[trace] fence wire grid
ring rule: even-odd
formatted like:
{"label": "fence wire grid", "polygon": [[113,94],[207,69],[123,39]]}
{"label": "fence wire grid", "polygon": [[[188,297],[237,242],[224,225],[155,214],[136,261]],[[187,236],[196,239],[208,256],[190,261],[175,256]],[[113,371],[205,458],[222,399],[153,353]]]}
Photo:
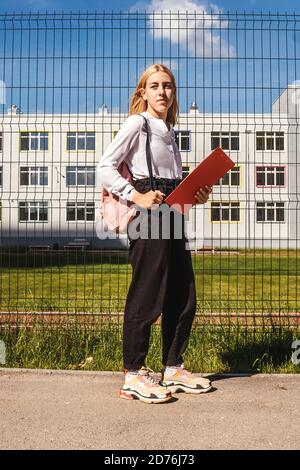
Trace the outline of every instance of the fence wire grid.
{"label": "fence wire grid", "polygon": [[38,314],[46,321],[57,323],[71,315],[90,323],[97,319],[121,321],[131,276],[126,235],[103,240],[96,235],[100,218],[100,194],[95,172],[98,161],[128,115],[130,97],[143,70],[153,63],[161,63],[171,68],[176,78],[180,119],[175,127],[177,144],[181,153],[184,176],[219,146],[235,161],[235,166],[214,188],[209,202],[204,206],[197,205],[188,213],[189,243],[194,265],[197,291],[197,321],[225,325],[228,321],[248,325],[299,324],[299,253],[300,231],[299,200],[300,167],[299,162],[300,65],[300,14],[266,14],[164,11],[111,13],[106,12],[27,14],[1,14],[0,20],[0,317],[2,322],[28,320]]}

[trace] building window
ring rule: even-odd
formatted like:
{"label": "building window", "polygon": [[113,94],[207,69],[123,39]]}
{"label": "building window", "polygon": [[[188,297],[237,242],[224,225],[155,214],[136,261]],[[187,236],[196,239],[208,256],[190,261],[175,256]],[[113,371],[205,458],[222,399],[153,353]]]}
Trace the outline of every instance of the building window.
{"label": "building window", "polygon": [[239,186],[240,184],[240,167],[238,166],[236,166],[230,170],[225,176],[216,183],[216,185],[229,186]]}
{"label": "building window", "polygon": [[21,139],[21,143],[20,145],[21,151],[47,151],[48,149],[48,132],[21,132],[20,135]]}
{"label": "building window", "polygon": [[218,132],[211,132],[211,150],[213,150],[217,148],[217,147],[221,147],[224,150],[234,150],[238,151],[239,149],[239,132],[222,132],[216,131]]}
{"label": "building window", "polygon": [[0,168],[0,186],[2,186],[2,165]]}
{"label": "building window", "polygon": [[175,140],[180,151],[190,151],[191,149],[191,135],[190,131],[175,131]]}
{"label": "building window", "polygon": [[67,210],[66,217],[67,221],[94,221],[95,217],[95,206],[94,202],[89,203],[83,202],[69,202],[71,203],[67,203]]}
{"label": "building window", "polygon": [[67,132],[67,150],[70,151],[91,150],[95,150],[95,132]]}
{"label": "building window", "polygon": [[188,166],[182,166],[182,179],[186,178],[189,175],[190,171],[190,167]]}
{"label": "building window", "polygon": [[281,166],[260,166],[256,168],[256,182],[257,186],[285,186],[285,167]]}
{"label": "building window", "polygon": [[284,206],[284,202],[257,202],[256,207],[256,222],[285,222]]}
{"label": "building window", "polygon": [[25,201],[23,202],[19,202],[19,222],[48,222],[48,202],[38,201]]}
{"label": "building window", "polygon": [[67,166],[66,175],[66,182],[67,186],[95,186],[95,166]]}
{"label": "building window", "polygon": [[0,200],[0,223],[2,220],[2,203]]}
{"label": "building window", "polygon": [[211,221],[214,222],[229,221],[236,222],[240,221],[240,203],[236,202],[227,202],[229,203],[221,202],[212,202],[211,205]]}
{"label": "building window", "polygon": [[3,146],[3,134],[4,133],[0,132],[0,152],[2,152]]}
{"label": "building window", "polygon": [[20,185],[23,186],[44,186],[48,185],[48,167],[22,167],[24,166],[20,167]]}
{"label": "building window", "polygon": [[284,132],[256,132],[256,150],[261,151],[270,150],[274,150],[279,151],[284,150]]}

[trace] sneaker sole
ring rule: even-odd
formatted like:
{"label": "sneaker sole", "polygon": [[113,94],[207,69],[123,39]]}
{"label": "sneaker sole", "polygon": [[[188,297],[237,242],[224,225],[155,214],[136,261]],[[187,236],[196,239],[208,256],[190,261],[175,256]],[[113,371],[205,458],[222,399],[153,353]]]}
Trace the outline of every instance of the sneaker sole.
{"label": "sneaker sole", "polygon": [[170,401],[172,398],[171,392],[168,396],[162,398],[158,398],[148,397],[142,395],[135,391],[130,390],[126,390],[120,389],[119,396],[124,399],[131,400],[139,400],[145,403],[150,404],[155,404],[164,403]]}
{"label": "sneaker sole", "polygon": [[211,386],[204,388],[198,389],[200,388],[194,388],[188,387],[182,384],[176,384],[170,385],[163,383],[161,383],[161,385],[166,387],[172,392],[170,393],[182,392],[194,394],[197,394],[206,393],[212,390],[213,387]]}

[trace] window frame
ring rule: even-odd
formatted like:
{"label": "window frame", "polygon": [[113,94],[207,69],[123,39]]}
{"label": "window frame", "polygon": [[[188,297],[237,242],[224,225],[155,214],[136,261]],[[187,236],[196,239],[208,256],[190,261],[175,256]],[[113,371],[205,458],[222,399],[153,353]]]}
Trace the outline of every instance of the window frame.
{"label": "window frame", "polygon": [[[238,131],[211,131],[210,134],[210,147],[212,151],[216,149],[218,147],[225,151],[235,152],[239,152],[240,150],[240,132]],[[229,143],[229,148],[224,148],[222,144],[222,138],[226,138],[228,135]],[[232,149],[232,139],[237,138],[238,145],[238,149]],[[218,145],[213,147],[212,143],[212,139],[214,138],[218,138]]]}
{"label": "window frame", "polygon": [[[66,204],[66,212],[65,221],[69,223],[87,222],[91,222],[91,223],[95,222],[95,202],[91,201],[67,201]],[[75,216],[74,220],[70,219],[68,219],[68,208],[69,210],[71,205],[74,206]],[[86,216],[87,216],[87,212],[88,206],[93,209],[93,220],[88,220]],[[83,208],[84,210],[84,219],[78,219],[78,210],[80,210]]]}
{"label": "window frame", "polygon": [[[191,152],[192,143],[191,142],[191,131],[189,130],[174,130],[175,136],[175,141],[177,145],[180,152]],[[188,149],[182,149],[182,138],[188,138]],[[182,136],[183,132],[187,134],[187,136]]]}
{"label": "window frame", "polygon": [[[30,131],[26,130],[28,131],[20,131],[20,139],[19,146],[20,152],[48,152],[49,150],[49,131]],[[47,134],[46,138],[47,140],[47,147],[46,149],[42,149],[40,148],[41,144],[41,134]],[[28,149],[22,149],[22,139],[26,139],[27,138],[28,140]],[[32,142],[37,140],[38,144],[38,148],[36,149],[32,149],[31,146],[31,142]],[[36,136],[34,136],[34,140],[32,134],[39,134]],[[24,135],[27,134],[27,136]]]}
{"label": "window frame", "polygon": [[[211,201],[210,206],[210,219],[211,223],[235,223],[233,224],[241,223],[241,208],[240,201]],[[221,217],[220,220],[213,220],[212,216],[213,212],[213,206],[217,204],[220,206],[220,213]],[[237,208],[238,210],[239,219],[237,220],[232,220],[231,217],[232,209],[234,209]],[[222,216],[222,208],[223,210],[228,209],[229,211],[229,219],[223,219]]]}
{"label": "window frame", "polygon": [[[275,164],[268,165],[265,164],[261,165],[256,165],[255,168],[255,175],[256,187],[259,188],[265,188],[263,187],[270,188],[286,188],[286,183],[287,179],[286,174],[287,166],[285,165],[273,165]],[[273,168],[275,170],[274,172],[275,184],[266,184],[267,174],[268,176],[268,171],[265,171],[269,168]],[[281,185],[276,184],[277,168],[283,168],[284,183],[285,184]],[[258,173],[262,172],[258,172],[258,168],[263,168],[265,169],[264,173],[265,177],[265,184],[258,184]]]}
{"label": "window frame", "polygon": [[[284,152],[286,148],[286,143],[285,139],[286,133],[283,131],[256,131],[255,134],[255,151],[258,152]],[[276,146],[276,142],[279,137],[284,140],[283,141],[283,148],[281,149],[277,149]],[[262,149],[258,149],[257,141],[258,143],[258,138],[263,139],[264,139],[264,148]],[[271,138],[272,136],[273,144],[273,149],[271,149],[265,148],[268,146],[268,142]],[[283,134],[279,136],[277,134]]]}
{"label": "window frame", "polygon": [[182,179],[184,179],[190,174],[191,170],[191,169],[190,165],[182,165]]}
{"label": "window frame", "polygon": [[[66,187],[90,187],[92,188],[96,186],[96,166],[94,165],[67,165],[66,168]],[[78,175],[79,171],[77,170],[80,168],[84,168],[84,183],[82,184],[78,184]],[[68,184],[68,180],[69,176],[70,173],[75,175],[75,184]],[[87,184],[88,177],[88,173],[93,175],[94,177],[93,184]],[[70,168],[75,168],[75,171],[71,171]],[[90,170],[93,169],[93,171]]]}
{"label": "window frame", "polygon": [[[255,213],[255,222],[259,224],[266,224],[264,223],[271,224],[273,223],[280,224],[286,223],[286,214],[285,207],[286,209],[285,202],[283,201],[258,201],[256,202]],[[266,216],[264,220],[258,220],[258,205],[263,205],[265,206],[264,211],[265,211],[265,215],[268,215],[268,210],[271,210],[271,207],[267,207],[272,205],[275,217],[277,216],[277,210],[282,208],[283,210],[283,220],[276,220],[275,218],[272,220],[266,220]],[[277,204],[281,204],[281,207],[276,208]]]}
{"label": "window frame", "polygon": [[[22,166],[24,165],[20,166],[19,174],[20,180],[20,187],[34,187],[38,186],[45,187],[49,185],[48,168],[48,166],[42,166],[38,165],[34,166]],[[21,180],[22,178],[22,174],[23,172],[24,175],[25,171],[22,172],[22,168],[24,169],[27,168],[28,170],[28,179],[29,183],[27,184],[22,184]],[[42,173],[46,174],[47,180],[47,184],[41,184],[41,175]],[[37,174],[38,182],[37,184],[31,183],[31,177],[35,174]],[[41,170],[46,169],[45,172]]]}
{"label": "window frame", "polygon": [[[67,131],[66,136],[66,152],[95,152],[96,150],[96,132],[94,131],[80,131],[76,130],[74,131]],[[87,134],[93,134],[94,145],[94,149],[87,149]],[[85,145],[83,149],[79,149],[78,140],[78,139],[83,137],[84,136],[80,134],[85,134],[84,139]],[[68,148],[69,146],[69,139],[70,137],[74,138],[75,136],[75,149]],[[69,135],[71,134],[76,134],[74,135]]]}
{"label": "window frame", "polygon": [[[48,201],[19,201],[18,207],[19,215],[18,219],[19,223],[48,223],[49,221],[49,206]],[[25,221],[25,219],[21,220],[21,205],[24,205],[27,210],[27,213],[28,217]],[[30,218],[31,213],[30,209],[35,207],[36,206],[37,210],[37,214],[38,218],[35,220]],[[41,209],[46,209],[47,220],[40,220]]]}
{"label": "window frame", "polygon": [[[226,173],[226,175],[222,178],[218,180],[219,181],[215,183],[215,186],[222,187],[227,187],[240,188],[241,186],[241,165],[235,165],[230,171]],[[231,182],[231,179],[232,173],[238,173],[239,177],[239,184],[234,184],[234,186]],[[228,184],[223,183],[223,180],[228,177],[230,180]]]}

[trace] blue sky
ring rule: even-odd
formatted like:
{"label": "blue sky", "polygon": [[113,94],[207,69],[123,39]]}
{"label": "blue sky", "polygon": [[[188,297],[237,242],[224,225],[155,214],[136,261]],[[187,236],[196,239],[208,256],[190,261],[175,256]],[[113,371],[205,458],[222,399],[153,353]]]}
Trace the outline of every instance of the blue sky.
{"label": "blue sky", "polygon": [[[89,0],[87,3],[86,0],[65,0],[62,2],[58,0],[1,0],[0,7],[0,12],[38,11],[52,11],[71,10],[75,11],[88,9],[90,11],[98,10],[105,11],[126,11],[138,4],[141,8],[145,5],[149,5],[152,1],[118,0]],[[211,3],[225,11],[229,10],[232,11],[265,12],[300,12],[299,0],[290,0],[286,1],[278,0],[238,0],[215,0]],[[200,0],[190,0],[188,3],[198,5],[205,3],[208,4],[211,2],[204,2]]]}
{"label": "blue sky", "polygon": [[[121,29],[119,19],[111,20],[108,15],[107,19],[98,21],[96,29],[91,21],[88,25],[83,18],[80,29],[76,18],[71,32],[66,21],[62,29],[59,19],[54,30],[51,18],[46,25],[42,18],[37,32],[35,20],[31,20],[31,28],[25,20],[22,24],[15,21],[13,28],[0,28],[0,80],[6,84],[6,102],[1,111],[6,113],[7,105],[15,103],[25,112],[95,112],[104,103],[114,112],[127,112],[129,99],[143,70],[153,62],[163,63],[172,69],[177,81],[180,110],[186,113],[191,102],[196,101],[200,109],[206,112],[270,112],[272,103],[288,84],[300,79],[300,15],[295,29],[294,21],[287,23],[282,15],[280,26],[276,19],[271,23],[267,16],[264,22],[248,22],[245,31],[245,22],[225,21],[219,19],[204,31],[202,23],[198,21],[192,28],[186,29],[186,18],[172,21],[171,29],[167,20],[155,19],[149,21],[149,15],[139,17],[139,29],[135,19],[129,19],[122,23],[125,28]],[[235,12],[238,3],[239,12],[294,12],[300,2],[241,0],[237,3],[230,0],[216,1],[212,4],[201,0],[121,0],[90,0],[88,4],[88,12],[142,11],[163,6],[168,12],[171,6],[186,11],[201,13],[204,7],[206,12],[228,11]],[[63,4],[64,11],[85,12],[87,1],[77,0],[60,2],[53,0],[1,0],[0,12],[54,11],[61,12]],[[209,14],[206,21],[211,21]]]}

